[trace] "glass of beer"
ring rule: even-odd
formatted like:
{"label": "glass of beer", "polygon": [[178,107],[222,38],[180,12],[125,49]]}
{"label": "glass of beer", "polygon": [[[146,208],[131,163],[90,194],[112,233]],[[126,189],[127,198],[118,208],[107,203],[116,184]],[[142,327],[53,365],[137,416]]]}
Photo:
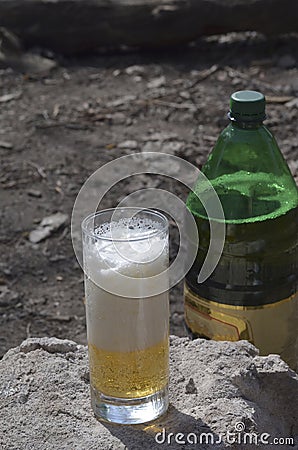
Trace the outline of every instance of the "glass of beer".
{"label": "glass of beer", "polygon": [[162,415],[168,408],[169,351],[169,321],[168,276],[169,262],[168,239],[168,221],[164,215],[154,210],[127,207],[119,208],[97,212],[85,218],[82,224],[88,346],[90,371],[91,401],[93,410],[97,418],[116,423],[133,424],[148,422]]}

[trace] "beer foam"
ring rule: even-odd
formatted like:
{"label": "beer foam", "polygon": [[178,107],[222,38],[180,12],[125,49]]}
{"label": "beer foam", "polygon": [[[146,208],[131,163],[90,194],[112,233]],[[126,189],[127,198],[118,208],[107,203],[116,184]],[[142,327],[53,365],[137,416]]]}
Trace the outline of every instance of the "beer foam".
{"label": "beer foam", "polygon": [[[84,247],[84,267],[86,275],[87,322],[88,342],[95,345],[99,348],[111,351],[133,351],[137,349],[144,349],[163,341],[168,331],[168,274],[166,270],[168,266],[168,239],[166,231],[164,233],[162,224],[148,219],[129,218],[120,220],[116,222],[105,223],[95,229],[94,234],[98,239],[92,237]],[[160,294],[152,296],[152,292],[156,290],[156,283],[162,289]]]}
{"label": "beer foam", "polygon": [[[99,239],[94,243],[93,254],[97,259],[102,269],[124,270],[125,275],[135,276],[134,264],[146,264],[151,263],[161,256],[167,243],[164,234],[160,235],[163,228],[160,223],[149,219],[133,218],[121,219],[117,222],[113,222],[105,223],[95,229],[94,233]],[[140,272],[139,266],[137,272]]]}
{"label": "beer foam", "polygon": [[[95,284],[108,291],[113,292],[119,292],[120,286],[124,296],[137,297],[141,290],[145,296],[150,296],[153,291],[154,281],[151,283],[150,278],[155,277],[164,272],[168,267],[168,239],[163,230],[162,225],[151,220],[139,219],[135,219],[130,218],[115,222],[105,223],[95,229],[94,234],[98,236],[98,239],[92,239],[84,248],[84,266],[86,274]],[[167,282],[167,275],[155,278],[155,283],[157,282],[164,286]],[[135,279],[139,279],[137,284]]]}
{"label": "beer foam", "polygon": [[99,237],[103,239],[111,240],[120,239],[118,240],[137,239],[142,239],[157,233],[162,230],[162,226],[159,222],[146,218],[131,217],[129,218],[122,218],[117,221],[106,222],[95,228],[94,233]]}

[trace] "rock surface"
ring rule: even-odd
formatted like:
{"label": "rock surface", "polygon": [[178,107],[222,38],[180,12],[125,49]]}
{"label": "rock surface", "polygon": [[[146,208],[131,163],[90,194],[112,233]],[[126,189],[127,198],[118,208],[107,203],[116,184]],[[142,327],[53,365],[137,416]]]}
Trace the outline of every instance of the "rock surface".
{"label": "rock surface", "polygon": [[258,448],[255,443],[247,446],[249,437],[263,444],[273,442],[273,439],[295,439],[285,444],[277,444],[275,448],[298,448],[298,376],[278,356],[258,357],[256,348],[245,341],[234,343],[197,340],[191,341],[186,338],[171,337],[171,363],[170,406],[167,415],[149,424],[134,426],[120,426],[98,422],[94,417],[90,408],[87,348],[72,341],[53,338],[32,338],[25,341],[18,347],[8,351],[0,364],[0,448],[4,450],[24,450],[69,449],[73,450],[126,449],[132,450],[169,448],[174,449],[198,448],[203,449],[248,449]]}

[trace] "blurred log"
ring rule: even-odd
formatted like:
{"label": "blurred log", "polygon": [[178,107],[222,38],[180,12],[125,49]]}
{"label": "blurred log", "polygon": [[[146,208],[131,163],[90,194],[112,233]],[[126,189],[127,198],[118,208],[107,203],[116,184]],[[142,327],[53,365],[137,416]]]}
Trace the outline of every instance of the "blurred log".
{"label": "blurred log", "polygon": [[0,0],[0,26],[5,27],[18,35],[26,46],[39,45],[66,54],[75,54],[94,51],[98,48],[118,48],[124,45],[142,47],[161,47],[189,41],[201,36],[237,31],[255,30],[267,34],[298,32],[298,0],[292,0],[37,0]]}

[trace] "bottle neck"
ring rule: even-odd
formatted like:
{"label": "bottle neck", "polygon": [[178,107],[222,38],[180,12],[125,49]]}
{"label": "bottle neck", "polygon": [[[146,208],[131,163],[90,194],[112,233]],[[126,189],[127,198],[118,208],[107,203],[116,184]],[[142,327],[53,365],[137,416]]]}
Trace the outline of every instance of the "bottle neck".
{"label": "bottle neck", "polygon": [[262,120],[254,121],[242,121],[233,117],[229,111],[228,116],[233,126],[240,129],[251,130],[257,129],[263,126],[263,122]]}

